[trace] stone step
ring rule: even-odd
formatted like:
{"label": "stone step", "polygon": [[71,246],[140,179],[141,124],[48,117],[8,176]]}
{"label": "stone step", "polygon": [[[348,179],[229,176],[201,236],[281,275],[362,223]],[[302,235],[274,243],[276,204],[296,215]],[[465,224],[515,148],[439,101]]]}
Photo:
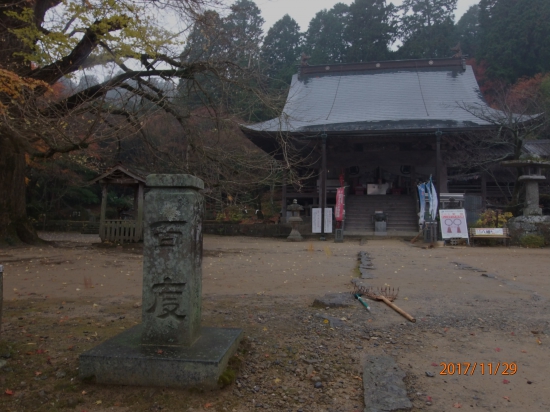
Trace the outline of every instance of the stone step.
{"label": "stone step", "polygon": [[345,231],[350,232],[362,232],[374,230],[374,224],[372,218],[374,211],[381,210],[388,215],[387,231],[401,231],[418,232],[418,218],[416,212],[416,205],[413,197],[404,195],[400,196],[389,195],[383,196],[352,196],[346,197],[346,214]]}

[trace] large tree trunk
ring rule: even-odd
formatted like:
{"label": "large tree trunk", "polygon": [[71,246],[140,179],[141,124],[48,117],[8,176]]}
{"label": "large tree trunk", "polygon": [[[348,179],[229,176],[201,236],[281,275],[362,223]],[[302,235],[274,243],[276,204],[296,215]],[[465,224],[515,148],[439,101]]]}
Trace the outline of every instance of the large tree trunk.
{"label": "large tree trunk", "polygon": [[37,242],[38,238],[34,229],[27,218],[26,207],[26,198],[25,171],[26,167],[25,154],[17,150],[5,136],[0,136],[0,244],[16,244],[21,241],[27,243],[32,243]]}

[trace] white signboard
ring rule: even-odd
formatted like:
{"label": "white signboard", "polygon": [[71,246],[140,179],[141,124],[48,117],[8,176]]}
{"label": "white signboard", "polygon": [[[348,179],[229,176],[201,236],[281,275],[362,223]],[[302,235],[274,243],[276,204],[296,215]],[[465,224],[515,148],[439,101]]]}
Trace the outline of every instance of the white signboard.
{"label": "white signboard", "polygon": [[504,235],[504,230],[501,228],[476,228],[475,231],[476,236],[481,236],[485,235],[489,236],[496,235]]}
{"label": "white signboard", "polygon": [[[321,208],[312,208],[312,233],[321,233],[321,221],[322,217]],[[325,208],[325,212],[324,233],[332,233],[332,208]]]}
{"label": "white signboard", "polygon": [[442,236],[443,239],[458,238],[464,238],[468,239],[468,230],[466,218],[466,213],[464,209],[440,209],[439,211]]}

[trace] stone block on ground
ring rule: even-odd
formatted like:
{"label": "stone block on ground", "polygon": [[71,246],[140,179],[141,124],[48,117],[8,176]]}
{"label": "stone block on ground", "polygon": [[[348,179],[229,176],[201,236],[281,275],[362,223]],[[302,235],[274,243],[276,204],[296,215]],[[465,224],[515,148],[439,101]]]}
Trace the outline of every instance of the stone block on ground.
{"label": "stone block on ground", "polygon": [[354,301],[353,296],[349,293],[328,293],[321,297],[316,298],[313,303],[313,307],[328,307],[332,308],[347,307],[354,305]]}
{"label": "stone block on ground", "polygon": [[211,328],[203,327],[200,332],[200,336],[195,344],[189,347],[171,346],[142,345],[141,340],[143,324],[139,324],[80,355],[79,375],[81,379],[94,379],[97,383],[106,384],[171,387],[183,388],[187,387],[214,388],[218,387],[218,378],[224,371],[231,356],[235,353],[242,334],[242,329],[224,328]]}
{"label": "stone block on ground", "polygon": [[365,408],[364,412],[379,412],[406,411],[412,409],[412,403],[408,397],[405,385],[403,379],[406,375],[398,366],[393,358],[389,356],[378,356],[372,355],[367,357],[363,366],[363,379]]}
{"label": "stone block on ground", "polygon": [[370,285],[366,282],[365,283],[362,279],[356,278],[355,278],[351,280],[351,282],[355,287],[360,288],[369,288]]}
{"label": "stone block on ground", "polygon": [[361,275],[361,279],[374,279],[373,273],[368,269],[360,268],[359,270]]}

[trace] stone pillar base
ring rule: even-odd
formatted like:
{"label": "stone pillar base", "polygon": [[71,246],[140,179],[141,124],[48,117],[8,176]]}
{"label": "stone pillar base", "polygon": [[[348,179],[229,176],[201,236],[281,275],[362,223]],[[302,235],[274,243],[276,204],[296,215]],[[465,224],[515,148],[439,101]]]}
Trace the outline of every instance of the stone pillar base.
{"label": "stone pillar base", "polygon": [[142,325],[140,324],[108,340],[96,347],[80,355],[79,375],[81,379],[95,379],[96,383],[105,384],[186,388],[184,387],[194,387],[212,389],[218,387],[218,379],[227,366],[229,358],[234,354],[242,337],[242,330],[233,328],[202,328],[200,338],[190,347],[141,345]]}

